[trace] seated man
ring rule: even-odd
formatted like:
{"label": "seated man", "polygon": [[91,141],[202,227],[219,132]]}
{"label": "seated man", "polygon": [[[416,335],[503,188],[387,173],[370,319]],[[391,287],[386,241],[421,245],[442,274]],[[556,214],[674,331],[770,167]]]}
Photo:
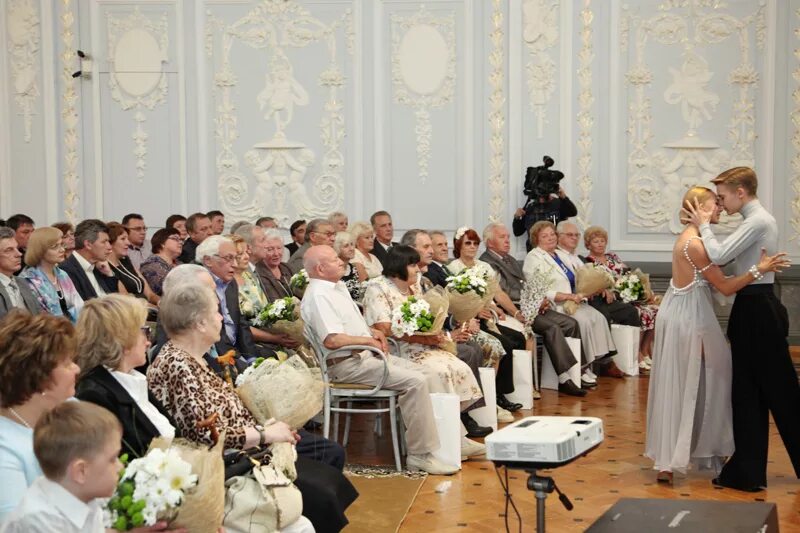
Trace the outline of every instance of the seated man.
{"label": "seated man", "polygon": [[118,292],[119,281],[113,274],[107,262],[112,250],[109,238],[108,227],[101,220],[87,219],[78,224],[75,230],[75,250],[58,266],[68,274],[79,294],[84,301],[111,293]]}
{"label": "seated man", "polygon": [[307,230],[305,234],[305,242],[296,252],[291,255],[287,265],[293,274],[299,272],[303,267],[304,255],[310,247],[322,245],[332,246],[334,242],[336,232],[331,222],[326,219],[313,219],[307,225]]}
{"label": "seated man", "polygon": [[[309,276],[310,281],[301,304],[301,316],[305,322],[307,331],[319,340],[322,356],[334,350],[351,345],[370,345],[388,354],[387,342],[383,334],[377,330],[369,328],[345,286],[340,280],[343,274],[344,264],[330,246],[316,246],[307,250],[304,259],[304,267]],[[399,403],[406,429],[405,436],[408,453],[407,466],[433,474],[453,475],[459,469],[446,466],[434,458],[432,454],[440,446],[433,414],[427,379],[417,364],[395,357],[390,359],[387,376],[383,386],[387,389],[401,391]],[[328,361],[328,374],[333,381],[375,385],[383,375],[384,363],[368,352],[353,352]]]}
{"label": "seated man", "polygon": [[376,212],[371,215],[370,220],[375,236],[374,244],[372,254],[383,264],[386,260],[389,249],[398,243],[392,241],[394,232],[392,218],[390,214],[386,211],[381,210]]}
{"label": "seated man", "polygon": [[14,230],[7,227],[0,227],[0,319],[15,308],[26,310],[33,314],[38,314],[41,310],[38,300],[32,291],[27,281],[22,278],[15,276],[15,272],[19,271],[22,263],[22,255],[18,248]]}
{"label": "seated man", "polygon": [[[579,364],[566,341],[566,337],[580,338],[580,329],[576,320],[566,315],[549,309],[548,301],[544,300],[539,314],[534,320],[531,326],[533,331],[541,336],[554,368],[559,376],[559,391],[569,395],[585,396],[587,392],[570,381],[567,373],[570,368]],[[491,223],[484,229],[483,236],[487,249],[479,258],[490,264],[500,275],[500,286],[513,301],[519,301],[525,276],[520,264],[510,253],[510,236],[507,228],[502,223]]]}
{"label": "seated man", "polygon": [[433,257],[424,276],[430,280],[434,284],[442,287],[446,287],[446,278],[450,275],[445,267],[449,260],[449,250],[447,237],[442,231],[431,231],[429,234],[431,239],[433,251]]}
{"label": "seated man", "polygon": [[196,249],[211,233],[211,222],[208,216],[204,213],[194,213],[185,221],[185,228],[188,234],[189,238],[184,241],[182,251],[177,261],[183,264],[193,263],[196,259]]}

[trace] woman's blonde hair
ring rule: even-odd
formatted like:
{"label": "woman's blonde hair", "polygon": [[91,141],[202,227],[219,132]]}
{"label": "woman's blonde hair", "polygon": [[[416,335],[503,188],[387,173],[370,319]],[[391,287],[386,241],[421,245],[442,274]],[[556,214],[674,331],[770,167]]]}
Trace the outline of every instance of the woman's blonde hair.
{"label": "woman's blonde hair", "polygon": [[354,244],[360,236],[370,232],[374,233],[373,226],[364,221],[360,221],[350,224],[347,231],[351,234],[353,238]]}
{"label": "woman's blonde hair", "polygon": [[41,262],[48,249],[56,244],[63,236],[63,231],[54,227],[41,227],[34,230],[30,236],[24,258],[26,264],[32,266],[38,266]]}
{"label": "woman's blonde hair", "polygon": [[147,310],[144,300],[127,295],[111,294],[106,296],[92,299],[86,302],[80,314],[76,325],[78,341],[78,353],[77,362],[83,376],[97,366],[103,365],[113,370],[118,369],[122,360],[124,350],[134,346],[147,317]]}
{"label": "woman's blonde hair", "polygon": [[[688,203],[694,207],[695,201],[701,204],[711,199],[716,199],[716,194],[709,188],[701,186],[694,186],[687,191],[684,196],[681,203],[681,208],[685,208]],[[682,224],[688,224],[689,220],[681,213],[680,220]]]}
{"label": "woman's blonde hair", "polygon": [[530,229],[529,234],[530,242],[532,247],[538,247],[538,239],[539,233],[543,230],[547,228],[551,228],[556,233],[556,227],[553,223],[549,221],[544,220],[536,222]]}
{"label": "woman's blonde hair", "polygon": [[598,236],[604,238],[608,243],[608,235],[607,231],[603,228],[599,226],[591,226],[585,230],[584,235],[584,245],[588,251],[591,242],[594,238]]}

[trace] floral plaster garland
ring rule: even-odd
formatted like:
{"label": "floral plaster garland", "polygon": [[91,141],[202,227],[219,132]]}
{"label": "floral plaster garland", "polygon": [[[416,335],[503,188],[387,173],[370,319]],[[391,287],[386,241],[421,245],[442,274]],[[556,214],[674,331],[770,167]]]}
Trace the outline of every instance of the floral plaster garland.
{"label": "floral plaster garland", "polygon": [[489,142],[491,155],[489,163],[489,187],[491,195],[489,203],[490,214],[488,219],[492,222],[500,222],[503,218],[505,186],[504,172],[505,152],[505,140],[504,136],[505,124],[504,106],[506,101],[504,91],[505,80],[504,75],[504,42],[502,0],[493,0],[491,43],[492,51],[489,57],[489,62],[491,69],[489,76],[489,83],[491,90],[489,101],[489,115],[490,133]]}
{"label": "floral plaster garland", "polygon": [[74,14],[72,8],[72,0],[61,0],[61,40],[62,44],[61,63],[62,99],[61,115],[63,126],[63,150],[64,158],[63,171],[64,201],[64,213],[68,221],[74,223],[78,220],[79,184],[79,154],[78,113],[76,105],[78,97],[76,87],[78,82],[72,77],[76,64],[76,47],[75,36],[73,32],[74,20]]}
{"label": "floral plaster garland", "polygon": [[594,121],[592,110],[594,99],[592,88],[592,64],[594,57],[592,24],[594,15],[591,9],[591,0],[584,0],[584,8],[581,12],[581,48],[579,55],[578,79],[580,90],[578,98],[579,110],[577,117],[579,131],[578,146],[579,150],[578,163],[579,174],[578,179],[578,185],[580,192],[580,198],[578,204],[579,211],[577,219],[583,230],[591,224],[592,210],[592,201],[591,197],[593,182],[591,175],[592,157],[592,132]]}
{"label": "floral plaster garland", "polygon": [[39,94],[39,87],[37,83],[37,65],[40,40],[40,22],[37,10],[32,0],[11,0],[7,7],[8,48],[15,100],[22,113],[24,128],[24,140],[27,144],[31,139],[32,116],[34,115],[34,105]]}
{"label": "floral plaster garland", "polygon": [[[795,88],[792,94],[792,99],[794,104],[794,108],[790,114],[794,128],[794,132],[791,141],[795,153],[791,161],[792,176],[791,181],[792,188],[795,195],[791,203],[792,216],[791,223],[794,233],[792,239],[800,242],[800,64],[799,62],[792,74],[795,81]],[[793,54],[796,61],[800,62],[800,52],[800,48],[794,48]],[[797,39],[800,40],[800,26],[798,26],[794,33]],[[800,9],[795,11],[796,18],[800,19]]]}

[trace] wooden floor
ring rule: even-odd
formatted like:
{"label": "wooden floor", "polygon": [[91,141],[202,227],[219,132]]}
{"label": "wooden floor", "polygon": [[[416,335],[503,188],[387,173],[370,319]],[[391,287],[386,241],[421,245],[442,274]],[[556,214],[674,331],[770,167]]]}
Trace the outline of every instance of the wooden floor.
{"label": "wooden floor", "polygon": [[[547,499],[547,527],[550,532],[583,531],[621,497],[694,499],[732,501],[764,501],[777,503],[781,530],[785,533],[800,530],[800,482],[795,478],[787,455],[775,428],[771,425],[768,490],[754,494],[713,487],[710,482],[713,474],[692,472],[683,478],[676,475],[674,488],[656,484],[650,461],[643,457],[648,378],[641,377],[620,379],[600,378],[600,386],[583,399],[561,396],[551,391],[542,390],[542,399],[534,405],[535,414],[572,416],[585,415],[600,417],[604,420],[606,439],[597,450],[570,465],[543,473],[553,477],[561,490],[569,496],[574,505],[574,511],[566,512],[554,494]],[[504,530],[504,497],[492,463],[485,460],[464,462],[462,472],[453,476],[428,476],[401,528],[400,532],[498,532]],[[370,420],[365,415],[358,424],[354,419],[354,430],[348,450],[348,462],[364,464],[393,464],[392,452],[387,430],[381,439],[372,434]],[[509,471],[512,496],[522,516],[524,531],[535,531],[535,501],[533,493],[526,489],[527,474],[520,471]],[[509,524],[511,531],[518,531],[516,517],[510,509]],[[531,411],[520,411],[516,417],[530,416]]]}

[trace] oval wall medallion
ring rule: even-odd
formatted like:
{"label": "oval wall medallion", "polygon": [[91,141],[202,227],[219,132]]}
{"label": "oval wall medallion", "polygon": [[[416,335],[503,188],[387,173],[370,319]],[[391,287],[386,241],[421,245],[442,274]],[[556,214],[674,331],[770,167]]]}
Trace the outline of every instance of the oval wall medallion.
{"label": "oval wall medallion", "polygon": [[426,24],[420,24],[410,27],[403,37],[398,52],[398,56],[402,78],[408,88],[420,95],[430,95],[436,93],[441,86],[447,75],[448,60],[449,50],[444,36],[433,26]]}
{"label": "oval wall medallion", "polygon": [[162,53],[159,43],[153,35],[144,29],[137,28],[126,31],[119,39],[116,44],[114,58],[114,74],[120,87],[127,93],[134,97],[141,97],[147,95],[157,87],[162,75]]}

